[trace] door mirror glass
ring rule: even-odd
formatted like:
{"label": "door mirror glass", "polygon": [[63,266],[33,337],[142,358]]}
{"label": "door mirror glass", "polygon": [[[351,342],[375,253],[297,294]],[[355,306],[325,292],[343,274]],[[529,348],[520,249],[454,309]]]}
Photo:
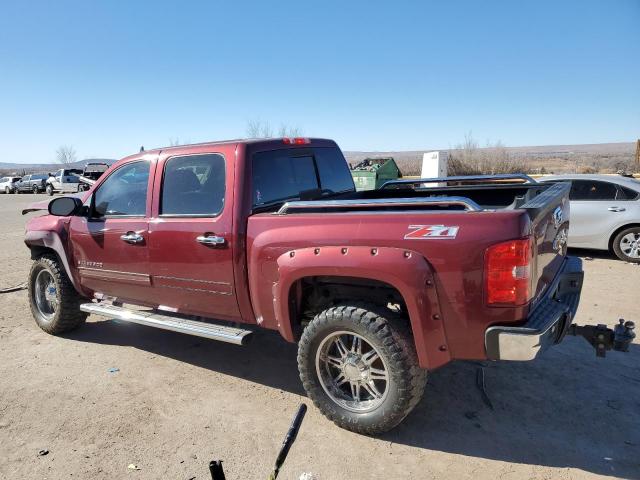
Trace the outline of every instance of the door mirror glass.
{"label": "door mirror glass", "polygon": [[82,206],[82,202],[79,198],[75,197],[60,197],[53,200],[49,203],[48,208],[49,214],[56,216],[70,216],[75,214],[79,211]]}

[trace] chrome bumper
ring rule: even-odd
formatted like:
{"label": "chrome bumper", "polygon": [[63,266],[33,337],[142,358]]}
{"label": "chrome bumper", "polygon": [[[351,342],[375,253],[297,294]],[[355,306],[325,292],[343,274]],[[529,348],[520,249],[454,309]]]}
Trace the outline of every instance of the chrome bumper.
{"label": "chrome bumper", "polygon": [[532,360],[548,347],[561,342],[571,325],[579,303],[583,279],[582,262],[578,257],[567,257],[560,271],[543,297],[530,313],[525,324],[519,327],[505,326],[492,326],[485,331],[485,345],[487,357],[492,360],[502,360],[525,361]]}

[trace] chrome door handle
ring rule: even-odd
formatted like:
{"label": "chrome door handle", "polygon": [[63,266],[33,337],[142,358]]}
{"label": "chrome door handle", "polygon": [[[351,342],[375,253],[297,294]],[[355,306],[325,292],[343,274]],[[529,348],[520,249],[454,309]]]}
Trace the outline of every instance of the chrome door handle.
{"label": "chrome door handle", "polygon": [[141,243],[144,241],[144,237],[141,235],[134,232],[128,232],[125,234],[120,236],[121,240],[122,240],[128,243],[135,244]]}
{"label": "chrome door handle", "polygon": [[624,212],[626,209],[623,207],[611,206],[613,207],[609,207],[608,210],[614,212]]}
{"label": "chrome door handle", "polygon": [[196,238],[196,241],[202,244],[212,246],[223,246],[226,242],[225,238],[214,235],[210,235],[206,236],[202,235]]}

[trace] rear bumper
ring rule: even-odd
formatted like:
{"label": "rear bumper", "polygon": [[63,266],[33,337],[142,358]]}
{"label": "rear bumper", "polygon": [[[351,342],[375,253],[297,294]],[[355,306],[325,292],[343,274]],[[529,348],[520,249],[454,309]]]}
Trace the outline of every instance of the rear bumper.
{"label": "rear bumper", "polygon": [[567,257],[559,272],[543,297],[530,313],[525,324],[519,327],[505,326],[492,326],[485,331],[485,345],[487,357],[492,360],[506,360],[525,361],[532,360],[548,347],[562,341],[572,322],[579,303],[583,280],[582,261],[576,257]]}

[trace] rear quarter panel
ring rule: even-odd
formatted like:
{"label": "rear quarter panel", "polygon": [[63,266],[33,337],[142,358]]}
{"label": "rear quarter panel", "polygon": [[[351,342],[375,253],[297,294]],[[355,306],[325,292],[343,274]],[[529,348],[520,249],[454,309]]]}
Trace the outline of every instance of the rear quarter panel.
{"label": "rear quarter panel", "polygon": [[[434,307],[428,297],[423,273],[404,265],[401,258],[376,267],[378,278],[397,287],[398,270],[405,269],[402,275],[413,282],[412,294],[417,298],[408,300],[420,306],[421,318],[411,319],[413,326],[418,325],[424,330],[413,337],[426,339],[435,330],[443,330],[443,346],[450,358],[471,359],[485,358],[484,331],[491,324],[519,322],[526,317],[529,307],[505,308],[488,307],[484,304],[483,283],[484,250],[490,245],[505,240],[524,237],[530,234],[531,225],[525,212],[516,210],[491,212],[403,213],[315,213],[286,215],[260,214],[248,218],[247,239],[247,259],[251,300],[259,323],[268,328],[278,329],[280,324],[289,320],[279,317],[273,298],[283,278],[277,260],[288,252],[318,247],[358,247],[400,249],[423,259],[434,278],[438,307]],[[410,225],[435,225],[458,226],[457,237],[449,239],[404,239],[414,229]],[[333,265],[333,275],[356,276],[356,265],[344,261]],[[357,267],[362,270],[367,268],[368,260],[364,256]],[[420,358],[422,366],[433,368],[429,363],[425,355]],[[432,318],[436,313],[441,317],[437,321]],[[417,345],[419,352],[425,346]]]}

